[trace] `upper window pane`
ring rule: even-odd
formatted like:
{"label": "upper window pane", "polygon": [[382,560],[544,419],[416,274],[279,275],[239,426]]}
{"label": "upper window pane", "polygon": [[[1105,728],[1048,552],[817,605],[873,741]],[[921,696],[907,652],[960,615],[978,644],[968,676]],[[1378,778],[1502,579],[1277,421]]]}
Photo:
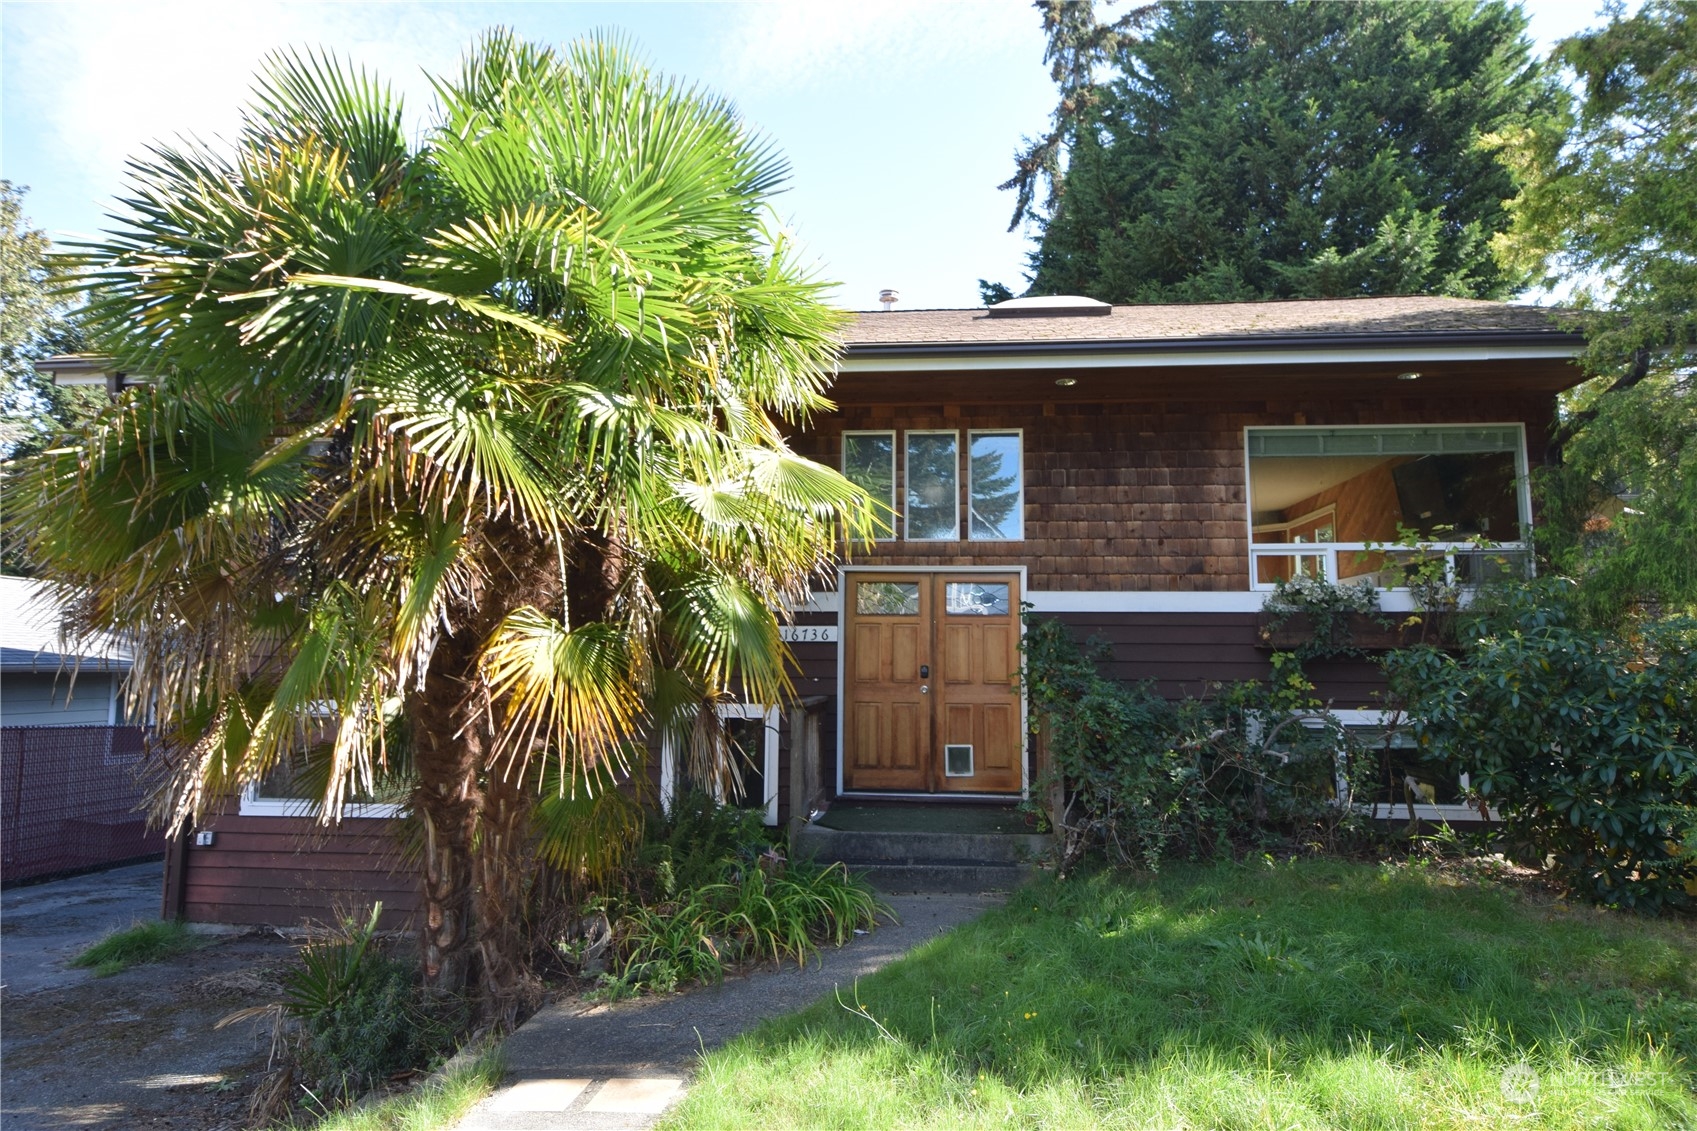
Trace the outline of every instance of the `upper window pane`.
{"label": "upper window pane", "polygon": [[969,434],[969,538],[981,540],[1018,540],[1023,538],[1021,439],[1018,432],[975,432]]}
{"label": "upper window pane", "polygon": [[848,432],[843,434],[843,472],[845,477],[864,490],[878,503],[883,504],[879,516],[880,533],[886,536],[893,535],[892,523],[895,506],[895,434],[891,432]]}
{"label": "upper window pane", "polygon": [[[1488,426],[1445,428],[1428,426],[1403,428],[1251,429],[1248,434],[1250,503],[1255,543],[1394,542],[1402,527],[1435,541],[1459,541],[1476,535],[1497,541],[1518,541],[1525,521],[1517,479],[1521,465],[1519,429]],[[1381,564],[1340,552],[1338,566],[1340,577],[1371,573]]]}
{"label": "upper window pane", "polygon": [[906,537],[911,540],[943,540],[959,538],[959,508],[958,434],[954,432],[907,432],[906,437]]}

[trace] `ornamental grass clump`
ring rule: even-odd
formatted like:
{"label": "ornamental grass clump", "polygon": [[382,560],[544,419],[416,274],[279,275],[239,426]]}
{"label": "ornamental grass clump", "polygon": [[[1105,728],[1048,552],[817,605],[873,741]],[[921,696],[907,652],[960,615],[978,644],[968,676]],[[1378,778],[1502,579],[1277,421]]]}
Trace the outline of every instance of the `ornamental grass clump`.
{"label": "ornamental grass clump", "polygon": [[252,1114],[258,1122],[278,1118],[303,1099],[321,1113],[360,1096],[396,1073],[408,1072],[452,1054],[456,1036],[466,1030],[472,1013],[465,998],[424,993],[415,964],[389,955],[377,927],[382,908],[380,901],[364,917],[346,916],[325,936],[303,946],[297,965],[283,976],[283,1000],[233,1013],[218,1021],[218,1029],[248,1019],[269,1018],[273,1024],[272,1061],[278,1065],[261,1083],[252,1101]]}
{"label": "ornamental grass clump", "polygon": [[[664,817],[649,823],[634,872],[624,890],[591,901],[589,920],[604,920],[608,930],[607,965],[597,992],[612,999],[647,992],[668,992],[693,983],[717,981],[737,965],[756,962],[807,961],[823,943],[840,947],[858,930],[872,929],[883,908],[867,885],[840,865],[786,860],[763,823],[759,811],[722,804],[694,790],[677,799]],[[581,954],[583,940],[561,939],[558,950],[587,973]]]}

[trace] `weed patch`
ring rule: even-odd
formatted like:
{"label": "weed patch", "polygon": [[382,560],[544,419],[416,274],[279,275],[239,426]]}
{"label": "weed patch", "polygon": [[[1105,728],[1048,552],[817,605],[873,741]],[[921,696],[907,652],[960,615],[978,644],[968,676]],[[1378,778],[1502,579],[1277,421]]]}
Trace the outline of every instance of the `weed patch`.
{"label": "weed patch", "polygon": [[174,919],[135,924],[127,929],[114,932],[86,949],[71,960],[69,965],[80,968],[92,968],[96,977],[107,977],[135,965],[158,962],[205,945],[205,940],[191,932],[183,922]]}
{"label": "weed patch", "polygon": [[504,1068],[498,1049],[485,1054],[466,1066],[405,1093],[389,1097],[371,1106],[334,1113],[312,1125],[312,1131],[433,1131],[453,1125],[480,1100],[493,1092],[503,1076]]}

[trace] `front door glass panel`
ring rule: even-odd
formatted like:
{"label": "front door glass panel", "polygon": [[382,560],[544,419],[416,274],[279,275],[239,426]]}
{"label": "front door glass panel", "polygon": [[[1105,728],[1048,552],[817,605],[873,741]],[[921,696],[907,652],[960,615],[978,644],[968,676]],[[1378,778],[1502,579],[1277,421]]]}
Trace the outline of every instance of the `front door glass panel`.
{"label": "front door glass panel", "polygon": [[951,582],[946,584],[945,599],[946,612],[950,615],[966,615],[997,616],[1006,615],[1010,612],[1009,585],[1004,583]]}
{"label": "front door glass panel", "polygon": [[891,616],[913,616],[919,613],[919,585],[915,583],[883,582],[861,582],[856,587],[856,611],[858,615]]}

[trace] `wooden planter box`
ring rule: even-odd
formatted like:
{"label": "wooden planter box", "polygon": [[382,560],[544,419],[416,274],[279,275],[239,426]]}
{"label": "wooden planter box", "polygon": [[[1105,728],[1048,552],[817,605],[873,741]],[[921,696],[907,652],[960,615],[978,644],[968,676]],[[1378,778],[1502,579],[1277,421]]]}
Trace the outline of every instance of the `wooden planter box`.
{"label": "wooden planter box", "polygon": [[[1375,651],[1385,651],[1427,643],[1447,648],[1454,645],[1454,618],[1447,614],[1411,613],[1383,613],[1383,620],[1391,622],[1389,628],[1378,618],[1365,614],[1348,614],[1334,628],[1333,646]],[[1257,645],[1268,650],[1292,650],[1315,639],[1316,635],[1311,617],[1305,613],[1294,613],[1275,626],[1276,615],[1263,611],[1257,618]],[[1411,618],[1419,618],[1419,623],[1405,623]]]}

